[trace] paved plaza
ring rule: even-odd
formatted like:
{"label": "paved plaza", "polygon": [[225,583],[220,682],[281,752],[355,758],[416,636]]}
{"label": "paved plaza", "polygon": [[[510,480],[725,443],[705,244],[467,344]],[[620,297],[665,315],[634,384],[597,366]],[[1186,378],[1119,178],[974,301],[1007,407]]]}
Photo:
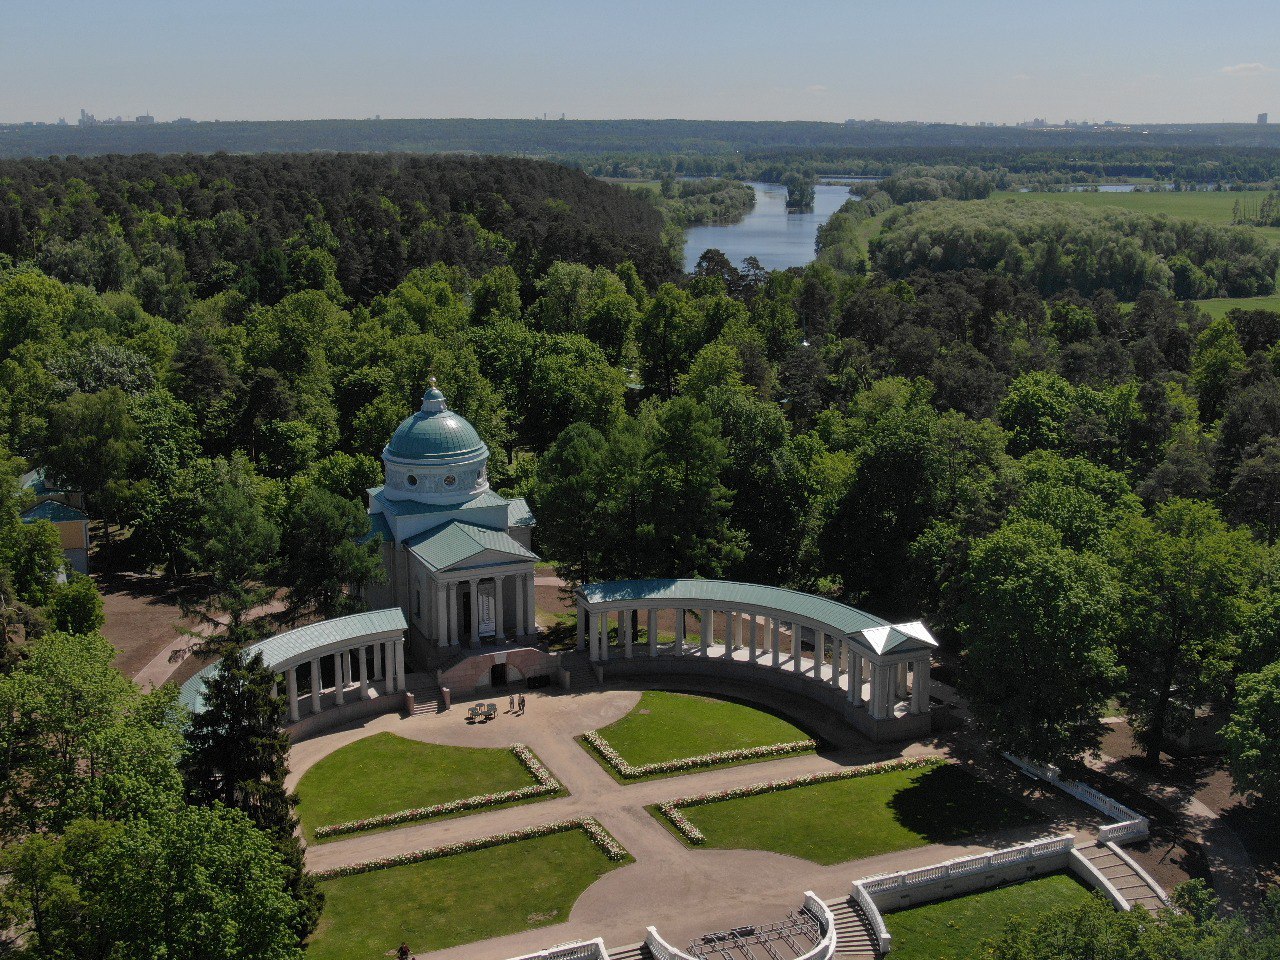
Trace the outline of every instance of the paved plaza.
{"label": "paved plaza", "polygon": [[[820,709],[801,701],[769,702],[786,694],[747,689],[718,691],[789,713],[831,745],[822,752],[626,785],[616,782],[573,737],[621,719],[637,704],[642,686],[581,693],[529,693],[526,715],[507,715],[505,697],[492,699],[500,705],[497,720],[479,726],[466,723],[466,701],[444,713],[406,718],[385,714],[300,741],[292,749],[290,787],[318,760],[347,744],[381,730],[428,742],[469,747],[507,747],[519,741],[531,747],[570,793],[566,797],[436,822],[427,822],[309,847],[308,867],[319,870],[574,817],[595,816],[626,848],[637,861],[603,876],[578,899],[565,923],[431,953],[440,960],[502,960],[575,939],[601,936],[611,948],[643,940],[646,926],[653,925],[672,943],[681,944],[710,931],[782,919],[798,907],[806,889],[826,899],[847,895],[852,880],[875,874],[912,868],[1052,834],[1073,833],[1092,839],[1099,821],[1081,808],[1054,796],[1035,796],[1028,801],[1045,817],[1040,825],[970,838],[964,844],[938,844],[831,866],[764,851],[689,849],[645,810],[646,805],[681,796],[811,773],[827,772],[899,756],[949,755],[981,776],[1003,779],[1018,790],[1027,784],[1001,765],[985,766],[930,742],[888,748],[868,741]],[[503,877],[494,882],[519,883],[520,877]]]}

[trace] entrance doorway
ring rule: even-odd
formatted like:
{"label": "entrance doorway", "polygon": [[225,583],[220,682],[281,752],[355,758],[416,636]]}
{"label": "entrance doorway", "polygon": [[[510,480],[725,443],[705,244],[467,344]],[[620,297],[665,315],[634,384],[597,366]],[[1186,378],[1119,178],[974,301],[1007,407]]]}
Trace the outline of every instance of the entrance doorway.
{"label": "entrance doorway", "polygon": [[506,686],[508,682],[507,663],[496,663],[491,667],[490,676],[490,685],[494,687]]}

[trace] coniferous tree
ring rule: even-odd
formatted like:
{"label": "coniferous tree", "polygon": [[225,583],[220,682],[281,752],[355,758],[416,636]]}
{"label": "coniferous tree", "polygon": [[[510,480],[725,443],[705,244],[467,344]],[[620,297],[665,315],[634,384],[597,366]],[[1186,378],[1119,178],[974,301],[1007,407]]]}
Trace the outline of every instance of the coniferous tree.
{"label": "coniferous tree", "polygon": [[189,753],[182,767],[190,801],[206,805],[217,803],[241,810],[262,830],[269,835],[291,872],[289,890],[299,903],[298,935],[300,942],[316,927],[323,904],[323,894],[304,868],[304,846],[296,834],[297,820],[292,810],[297,798],[285,788],[289,739],[282,726],[285,702],[276,692],[277,677],[266,668],[260,652],[248,657],[239,650],[229,653],[205,683],[202,711],[194,717],[187,732]]}

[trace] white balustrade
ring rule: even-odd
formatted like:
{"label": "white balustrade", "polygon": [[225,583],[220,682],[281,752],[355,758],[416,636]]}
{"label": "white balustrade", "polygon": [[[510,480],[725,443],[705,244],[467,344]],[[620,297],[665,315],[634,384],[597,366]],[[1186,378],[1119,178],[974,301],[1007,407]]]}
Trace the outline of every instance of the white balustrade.
{"label": "white balustrade", "polygon": [[827,905],[811,891],[805,893],[805,907],[817,920],[820,933],[820,940],[812,949],[801,956],[798,960],[831,960],[837,948],[836,933],[834,917]]}
{"label": "white balustrade", "polygon": [[1116,821],[1099,829],[1099,842],[1125,842],[1146,838],[1149,834],[1149,819],[1088,785],[1062,778],[1060,770],[1053,766],[1042,766],[1034,764],[1008,753],[1002,753],[1004,757],[1028,775],[1045,781]]}
{"label": "white balustrade", "polygon": [[608,960],[608,954],[601,939],[597,938],[593,940],[569,943],[552,947],[540,952],[524,955],[512,960]]}
{"label": "white balustrade", "polygon": [[878,953],[882,956],[892,950],[892,937],[876,904],[861,882],[854,882],[853,887],[853,898],[861,908],[870,927],[871,932],[877,941]]}

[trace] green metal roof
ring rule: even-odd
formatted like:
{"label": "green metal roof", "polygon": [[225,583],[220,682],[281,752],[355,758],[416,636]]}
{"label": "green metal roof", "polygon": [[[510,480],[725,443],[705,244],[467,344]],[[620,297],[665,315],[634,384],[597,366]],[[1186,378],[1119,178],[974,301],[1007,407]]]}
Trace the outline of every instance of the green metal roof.
{"label": "green metal roof", "polygon": [[29,523],[41,520],[47,520],[54,523],[74,521],[85,522],[89,520],[88,514],[83,511],[70,507],[57,501],[44,501],[20,515],[23,522]]}
{"label": "green metal roof", "polygon": [[[274,668],[314,651],[342,642],[372,635],[407,630],[407,623],[402,611],[399,607],[360,613],[306,625],[274,636],[245,648],[246,655],[261,652],[268,668]],[[194,713],[200,712],[203,707],[204,681],[219,668],[216,662],[207,666],[185,682],[180,689],[180,701]]]}
{"label": "green metal roof", "polygon": [[437,411],[420,410],[402,422],[387,445],[385,454],[398,459],[431,462],[450,462],[473,459],[488,455],[488,449],[470,423],[455,412],[445,409]]}
{"label": "green metal roof", "polygon": [[865,645],[878,654],[898,648],[938,646],[921,623],[894,626],[867,612],[824,598],[784,588],[739,582],[703,579],[652,579],[607,582],[583,585],[577,592],[589,603],[616,603],[634,600],[658,600],[684,604],[695,609],[701,605],[724,609],[752,607],[765,608],[824,625]]}
{"label": "green metal roof", "polygon": [[508,520],[508,525],[516,527],[531,527],[536,525],[536,521],[526,499],[521,497],[509,501],[510,506]]}
{"label": "green metal roof", "polygon": [[393,538],[388,522],[384,514],[379,513],[370,515],[370,531],[356,541],[362,545],[370,542],[379,537],[385,542],[391,542]]}
{"label": "green metal roof", "polygon": [[433,570],[447,569],[490,550],[511,555],[521,560],[538,560],[537,556],[525,548],[506,533],[456,521],[452,521],[439,528],[431,530],[405,541],[406,546]]}
{"label": "green metal roof", "polygon": [[367,490],[371,500],[376,500],[385,512],[397,517],[423,515],[509,505],[510,501],[491,490],[480,494],[473,499],[462,503],[450,504],[438,504],[426,503],[414,500],[396,500],[382,496],[385,486],[378,486]]}

